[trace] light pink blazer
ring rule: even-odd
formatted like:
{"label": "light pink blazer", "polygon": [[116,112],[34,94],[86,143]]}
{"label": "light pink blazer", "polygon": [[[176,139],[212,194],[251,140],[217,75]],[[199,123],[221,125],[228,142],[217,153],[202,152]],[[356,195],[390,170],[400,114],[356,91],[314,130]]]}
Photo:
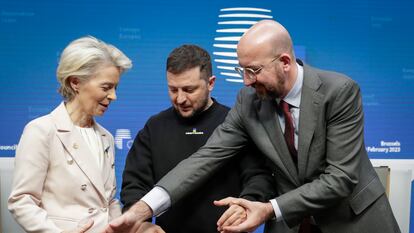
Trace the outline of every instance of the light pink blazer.
{"label": "light pink blazer", "polygon": [[114,143],[113,136],[96,122],[95,126],[101,135],[104,148],[104,168],[101,170],[81,135],[72,122],[63,103],[62,103],[48,115],[36,119],[27,124],[21,137],[16,153],[13,186],[8,202],[8,208],[19,224],[28,232],[60,232],[77,227],[79,221],[90,218],[94,219],[94,227],[87,232],[99,232],[112,219],[120,215],[121,211],[119,203],[114,197],[116,190],[116,183],[114,171]]}

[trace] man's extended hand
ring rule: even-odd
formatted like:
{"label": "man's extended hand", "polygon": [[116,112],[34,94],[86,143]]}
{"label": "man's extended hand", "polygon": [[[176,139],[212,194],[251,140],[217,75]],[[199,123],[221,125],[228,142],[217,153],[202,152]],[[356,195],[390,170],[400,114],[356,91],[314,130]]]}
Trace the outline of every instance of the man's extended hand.
{"label": "man's extended hand", "polygon": [[[229,208],[225,211],[219,220],[218,219],[217,225],[222,227],[227,226],[234,226],[238,225],[246,220],[247,216],[247,214],[246,210],[242,207],[236,204],[230,204]],[[226,232],[221,230],[220,230],[219,226],[217,231]],[[220,204],[218,201],[213,202],[217,205],[216,203]]]}
{"label": "man's extended hand", "polygon": [[102,233],[137,233],[142,224],[145,220],[152,217],[152,211],[150,207],[143,201],[139,201],[133,205],[129,210],[119,217],[111,221],[106,227]]}
{"label": "man's extended hand", "polygon": [[234,211],[226,211],[220,218],[217,223],[219,231],[224,232],[251,232],[255,230],[263,223],[275,215],[271,203],[254,202],[250,201],[240,198],[235,198],[229,197],[224,199],[214,202],[215,205],[220,206],[228,206],[237,205],[245,209],[247,217],[243,222],[239,223],[241,219],[234,218]]}

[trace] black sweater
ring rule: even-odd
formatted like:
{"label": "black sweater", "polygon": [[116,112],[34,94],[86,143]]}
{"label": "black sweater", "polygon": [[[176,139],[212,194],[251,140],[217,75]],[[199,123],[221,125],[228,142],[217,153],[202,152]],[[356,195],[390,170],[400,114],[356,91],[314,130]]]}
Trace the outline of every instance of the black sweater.
{"label": "black sweater", "polygon": [[[150,118],[144,127],[135,138],[134,143],[127,156],[123,177],[121,196],[121,200],[124,205],[124,211],[140,199],[153,188],[156,183],[182,160],[186,158],[199,149],[207,140],[217,126],[224,121],[229,108],[214,101],[213,105],[198,115],[188,119],[182,117],[171,107]],[[241,196],[247,199],[265,201],[272,197],[268,192],[271,188],[271,179],[267,171],[263,167],[262,156],[257,156],[257,151],[250,156],[253,151],[249,147],[249,152],[237,156],[209,178],[202,186],[182,200],[178,202],[169,210],[156,219],[156,223],[169,233],[191,232],[206,233],[217,232],[215,224],[225,209],[214,206],[212,201],[231,196]]]}

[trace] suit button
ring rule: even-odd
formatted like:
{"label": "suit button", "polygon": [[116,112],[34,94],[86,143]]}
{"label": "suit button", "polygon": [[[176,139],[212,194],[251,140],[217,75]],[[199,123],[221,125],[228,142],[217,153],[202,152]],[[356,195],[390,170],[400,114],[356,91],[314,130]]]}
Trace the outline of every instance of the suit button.
{"label": "suit button", "polygon": [[271,174],[272,177],[275,177],[275,173],[273,171]]}
{"label": "suit button", "polygon": [[88,214],[89,212],[90,214],[94,212],[95,208],[89,208],[88,210]]}
{"label": "suit button", "polygon": [[79,147],[77,143],[74,143],[73,146],[74,149],[78,149]]}
{"label": "suit button", "polygon": [[102,213],[103,212],[107,212],[107,208],[101,208]]}
{"label": "suit button", "polygon": [[81,186],[81,190],[84,191],[86,190],[87,186],[87,184],[82,184]]}

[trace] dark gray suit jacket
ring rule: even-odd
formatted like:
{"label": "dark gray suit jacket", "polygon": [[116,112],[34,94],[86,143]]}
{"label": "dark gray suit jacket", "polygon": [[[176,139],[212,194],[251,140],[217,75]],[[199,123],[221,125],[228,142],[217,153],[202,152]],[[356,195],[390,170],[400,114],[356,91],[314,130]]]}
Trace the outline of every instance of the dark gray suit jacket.
{"label": "dark gray suit jacket", "polygon": [[364,145],[362,101],[359,87],[355,82],[342,74],[320,70],[304,64],[304,76],[300,109],[298,155],[298,170],[294,165],[285,142],[281,128],[278,122],[275,100],[263,100],[257,97],[253,88],[243,88],[238,95],[237,102],[228,115],[225,121],[214,132],[204,147],[179,164],[157,184],[165,189],[170,195],[173,204],[216,170],[220,168],[220,164],[232,157],[251,140],[270,161],[278,194],[276,200],[281,210],[284,222],[268,221],[266,227],[266,232],[296,232],[303,218],[312,215],[322,232],[337,233],[391,233],[400,232],[381,183],[368,158]]}

